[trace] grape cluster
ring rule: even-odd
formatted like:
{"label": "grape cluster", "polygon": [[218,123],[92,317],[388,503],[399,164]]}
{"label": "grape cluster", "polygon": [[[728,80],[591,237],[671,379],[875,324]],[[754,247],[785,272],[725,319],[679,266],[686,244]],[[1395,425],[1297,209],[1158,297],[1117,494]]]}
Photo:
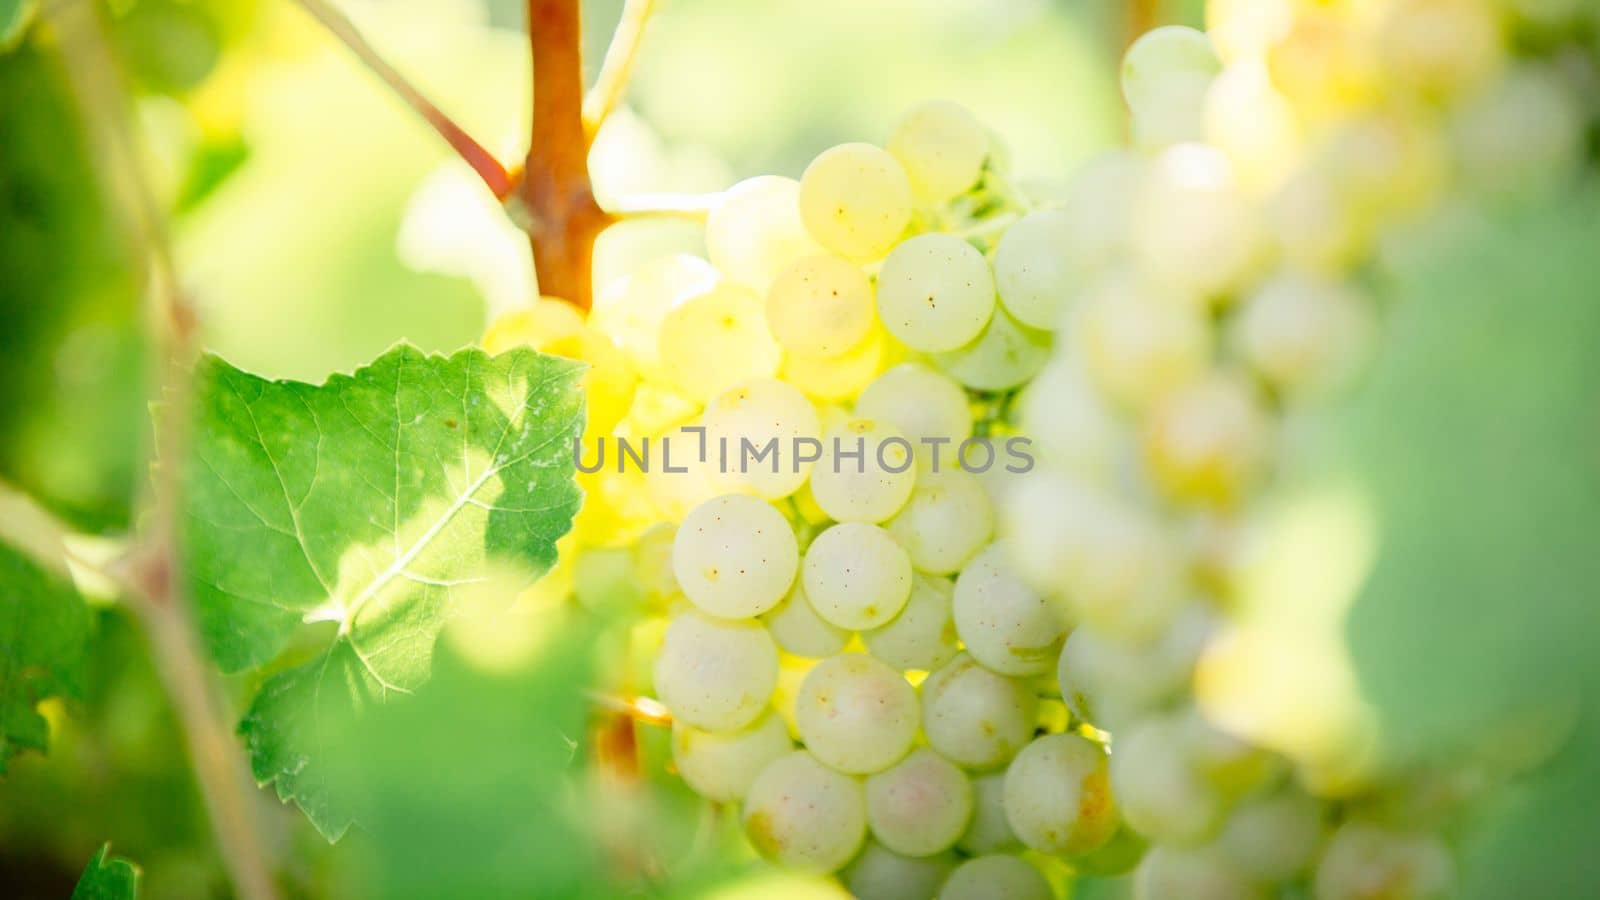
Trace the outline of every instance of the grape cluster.
{"label": "grape cluster", "polygon": [[[676,467],[611,460],[582,478],[587,496],[552,589],[594,595],[625,581],[666,624],[640,627],[654,660],[646,680],[672,717],[672,763],[695,792],[738,807],[751,846],[787,868],[838,875],[858,898],[1052,898],[1061,875],[1131,876],[1140,900],[1432,898],[1450,891],[1455,865],[1438,829],[1483,772],[1389,772],[1367,766],[1359,723],[1298,697],[1272,703],[1274,669],[1239,618],[1254,541],[1272,526],[1262,503],[1320,410],[1358,377],[1382,320],[1369,274],[1474,207],[1558,186],[1582,164],[1586,122],[1568,62],[1512,52],[1512,28],[1574,29],[1583,9],[1477,0],[1379,0],[1365,5],[1211,0],[1208,32],[1162,27],[1135,43],[1122,65],[1134,146],[1094,159],[1066,184],[1013,181],[1003,148],[965,108],[937,101],[911,110],[883,144],[849,143],[822,152],[798,179],[758,176],[728,189],[705,223],[705,257],[663,256],[601,291],[587,321],[552,300],[495,324],[485,342],[520,342],[591,361],[589,438],[670,439]],[[972,440],[1025,439],[1027,466],[965,465]],[[752,462],[741,451],[771,443],[776,457]]]}

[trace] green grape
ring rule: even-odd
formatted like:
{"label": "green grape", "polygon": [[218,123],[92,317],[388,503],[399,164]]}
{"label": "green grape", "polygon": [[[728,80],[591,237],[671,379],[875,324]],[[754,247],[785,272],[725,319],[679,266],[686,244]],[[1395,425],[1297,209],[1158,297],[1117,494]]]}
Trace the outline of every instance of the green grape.
{"label": "green grape", "polygon": [[698,729],[681,722],[674,722],[672,732],[673,763],[687,784],[702,796],[717,802],[733,802],[743,797],[759,773],[772,761],[791,752],[793,745],[782,717],[769,711],[745,728],[730,732],[712,732]]}
{"label": "green grape", "polygon": [[1175,77],[1215,77],[1223,67],[1209,38],[1201,31],[1183,26],[1166,26],[1154,29],[1139,37],[1129,48],[1122,61],[1121,76],[1122,93],[1130,108],[1136,111],[1148,105],[1163,82]]}
{"label": "green grape", "polygon": [[762,619],[778,646],[788,653],[809,658],[821,658],[833,655],[841,651],[849,639],[849,632],[827,621],[820,616],[805,593],[803,579],[796,579],[788,595],[774,608],[763,615]]}
{"label": "green grape", "polygon": [[990,139],[982,124],[964,107],[948,101],[930,101],[913,108],[900,119],[888,140],[887,149],[900,162],[909,178],[914,195],[926,206],[939,206],[977,184],[989,151]]}
{"label": "green grape", "polygon": [[1144,448],[1146,466],[1156,484],[1171,501],[1235,508],[1262,479],[1271,456],[1271,422],[1254,387],[1246,380],[1220,372],[1173,393],[1158,405],[1146,426]]}
{"label": "green grape", "polygon": [[958,641],[952,620],[951,603],[953,584],[947,579],[917,574],[914,579],[910,596],[901,612],[888,623],[862,633],[861,638],[871,655],[900,670],[931,671],[952,660],[959,651]]}
{"label": "green grape", "polygon": [[[938,446],[945,451],[940,458],[948,458],[956,446],[970,435],[974,418],[966,394],[955,381],[920,362],[907,362],[891,367],[867,385],[856,400],[854,409],[857,416],[886,423],[902,432],[912,443],[924,471],[930,467],[932,447]],[[948,441],[948,446],[938,445],[937,441]]]}
{"label": "green grape", "polygon": [[767,293],[766,314],[773,335],[786,351],[814,357],[838,357],[868,338],[876,319],[872,285],[866,274],[855,264],[831,255],[815,255],[798,259],[782,271]]}
{"label": "green grape", "polygon": [[1118,828],[1109,841],[1098,849],[1073,861],[1074,868],[1082,874],[1105,878],[1125,875],[1136,868],[1148,849],[1148,843],[1133,830],[1123,826]]}
{"label": "green grape", "polygon": [[1205,113],[1208,97],[1219,79],[1210,74],[1191,72],[1170,72],[1145,87],[1141,105],[1131,110],[1131,131],[1134,145],[1150,153],[1176,144],[1203,141],[1207,136]]}
{"label": "green grape", "polygon": [[939,892],[937,900],[1053,900],[1055,895],[1048,881],[1032,864],[1018,857],[1009,855],[988,855],[970,859],[953,871]]}
{"label": "green grape", "polygon": [[785,354],[780,370],[781,378],[820,402],[844,402],[855,396],[883,370],[890,341],[881,327],[874,327],[863,341],[836,357],[820,357],[790,352]]}
{"label": "green grape", "polygon": [[770,377],[777,372],[782,352],[767,330],[762,301],[747,287],[726,281],[709,292],[693,298],[672,309],[662,320],[658,348],[660,363],[667,379],[684,395],[702,404],[751,377]]}
{"label": "green grape", "polygon": [[797,440],[818,440],[822,431],[815,408],[799,389],[772,378],[754,378],[742,382],[714,398],[703,415],[708,454],[719,461],[713,479],[728,490],[751,493],[769,500],[783,499],[801,488],[810,474],[812,463],[799,461],[796,454]]}
{"label": "green grape", "polygon": [[895,852],[913,856],[927,856],[950,848],[963,833],[972,815],[974,799],[971,782],[961,769],[927,748],[918,748],[894,765],[868,777],[866,791],[869,827],[876,840]]}
{"label": "green grape", "polygon": [[1058,357],[1043,368],[1020,396],[1021,430],[1038,448],[1040,458],[1052,468],[1091,482],[1103,482],[1111,477],[1121,459],[1129,454],[1131,439],[1127,431],[1088,383],[1073,360]]}
{"label": "green grape", "polygon": [[1315,900],[1366,900],[1377,896],[1388,900],[1434,900],[1452,895],[1455,882],[1455,867],[1448,850],[1439,839],[1429,834],[1398,831],[1359,821],[1350,821],[1339,827],[1327,844],[1314,876]]}
{"label": "green grape", "polygon": [[662,322],[670,310],[688,300],[712,291],[720,278],[718,271],[703,259],[687,254],[674,254],[650,261],[598,291],[587,322],[590,326],[617,342],[636,370],[651,378],[662,378],[659,354],[659,339]]}
{"label": "green grape", "polygon": [[1179,694],[1184,689],[1215,625],[1211,612],[1195,603],[1178,616],[1172,627],[1150,643],[1134,643],[1112,638],[1091,627],[1079,627],[1069,635],[1063,647],[1057,673],[1061,695],[1075,717],[1105,730],[1118,732]]}
{"label": "green grape", "polygon": [[673,550],[676,534],[676,525],[662,521],[650,527],[639,537],[633,546],[634,566],[639,585],[648,601],[659,603],[680,590],[673,567]]}
{"label": "green grape", "polygon": [[1284,774],[1286,763],[1282,758],[1251,742],[1220,728],[1196,705],[1188,705],[1178,713],[1185,751],[1191,761],[1191,766],[1214,787],[1231,797],[1255,792]]}
{"label": "green grape", "polygon": [[1341,191],[1328,168],[1318,160],[1310,160],[1294,170],[1263,203],[1263,216],[1278,255],[1291,267],[1329,277],[1341,277],[1367,248],[1371,236],[1367,218],[1356,213],[1354,198]]}
{"label": "green grape", "polygon": [[693,610],[680,612],[669,624],[654,669],[654,683],[658,697],[676,719],[708,731],[732,731],[749,725],[765,709],[775,689],[778,676],[778,650],[765,628],[755,622],[718,619]]}
{"label": "green grape", "polygon": [[1330,279],[1287,271],[1262,283],[1245,299],[1233,325],[1233,340],[1242,358],[1270,385],[1292,396],[1325,394],[1351,381],[1372,331],[1367,299],[1350,286]]}
{"label": "green grape", "polygon": [[1224,296],[1250,276],[1265,254],[1265,237],[1256,207],[1236,183],[1231,162],[1221,151],[1203,144],[1184,143],[1167,148],[1155,160],[1134,209],[1134,251],[1141,268],[1157,282],[1185,297],[1207,302]]}
{"label": "green grape", "polygon": [[799,202],[801,218],[813,239],[830,251],[853,261],[877,260],[889,251],[909,223],[912,209],[911,185],[904,170],[890,153],[867,143],[850,143],[829,148],[809,164],[800,181]]}
{"label": "green grape", "polygon": [[1157,716],[1144,719],[1117,735],[1110,765],[1112,787],[1126,822],[1152,841],[1192,845],[1211,837],[1221,823],[1222,796],[1196,772],[1187,753],[1181,722],[1171,717]]}
{"label": "green grape", "polygon": [[739,182],[728,189],[707,216],[705,231],[707,254],[712,264],[726,276],[759,292],[764,292],[777,276],[796,259],[821,252],[821,248],[812,240],[801,219],[799,203],[800,185],[794,179],[778,176],[758,176]]}
{"label": "green grape", "polygon": [[678,583],[691,602],[709,614],[726,618],[741,618],[759,615],[777,605],[789,590],[799,566],[799,552],[794,533],[785,517],[763,499],[736,494],[714,498],[691,511],[676,532],[673,548],[673,564]]}
{"label": "green grape", "polygon": [[1264,882],[1274,882],[1290,879],[1306,871],[1323,837],[1322,810],[1317,800],[1291,785],[1269,794],[1247,798],[1232,810],[1214,846],[1239,872]]}
{"label": "green grape", "polygon": [[1510,197],[1572,183],[1583,154],[1584,121],[1580,104],[1555,73],[1533,65],[1523,65],[1511,71],[1466,104],[1453,123],[1450,133],[1465,183],[1476,191],[1494,197]]}
{"label": "green grape", "polygon": [[978,477],[954,467],[936,472],[921,473],[909,502],[883,526],[907,552],[914,569],[930,574],[949,575],[959,571],[993,537],[994,517],[989,497]]}
{"label": "green grape", "polygon": [[913,580],[910,562],[904,551],[883,528],[861,523],[843,523],[832,526],[817,536],[808,547],[803,561],[802,578],[806,594],[819,615],[836,626],[851,630],[863,630],[877,627],[890,621],[904,608],[911,593]]}
{"label": "green grape", "polygon": [[855,900],[927,900],[936,894],[940,886],[957,863],[956,857],[949,853],[923,857],[904,856],[891,850],[870,838],[860,854],[840,874],[840,879]]}
{"label": "green grape", "polygon": [[831,770],[806,751],[795,751],[774,760],[759,773],[746,794],[741,821],[751,843],[762,856],[784,866],[806,872],[827,873],[839,870],[855,856],[866,837],[866,815],[864,789],[860,781]]}
{"label": "green grape", "polygon": [[878,280],[878,309],[884,326],[892,335],[911,348],[927,352],[952,351],[978,338],[992,315],[996,303],[994,281],[984,257],[968,242],[950,234],[928,233],[913,237],[897,245],[884,261]]}
{"label": "green grape", "polygon": [[1074,240],[1074,221],[1066,211],[1050,209],[1029,213],[1007,229],[996,248],[994,260],[994,275],[1001,305],[1021,324],[1037,329],[1055,329],[1069,303],[1083,287],[1086,276],[1072,252]]}
{"label": "green grape", "polygon": [[1204,315],[1192,305],[1164,294],[1130,272],[1118,269],[1096,282],[1077,305],[1069,310],[1067,324],[1073,356],[1080,359],[1089,380],[1115,406],[1135,412],[1145,409],[1174,389],[1199,378],[1211,363],[1212,335]]}
{"label": "green grape", "polygon": [[1118,817],[1110,787],[1106,752],[1100,745],[1075,734],[1051,734],[1036,739],[1018,753],[1006,772],[1003,801],[1007,820],[1022,843],[1045,854],[1073,856],[1089,853],[1105,844],[1118,829]]}
{"label": "green grape", "polygon": [[828,430],[823,436],[822,459],[812,468],[811,493],[824,512],[837,521],[876,523],[889,518],[905,505],[913,491],[917,479],[910,441],[898,430],[887,423],[865,418],[851,418]]}
{"label": "green grape", "polygon": [[838,771],[856,775],[881,772],[906,755],[910,749],[918,728],[918,710],[916,693],[900,672],[869,656],[851,653],[832,657],[817,664],[803,679],[796,702],[796,717],[799,733],[809,751],[820,761]]}
{"label": "green grape", "polygon": [[928,676],[921,686],[922,723],[929,745],[943,756],[969,769],[984,770],[1004,765],[1028,742],[1034,732],[1038,711],[1037,697],[1026,685],[981,667],[970,655],[963,653]]}
{"label": "green grape", "polygon": [[1049,332],[1023,326],[1003,310],[995,310],[986,327],[974,341],[953,351],[933,354],[933,361],[945,372],[966,387],[984,391],[1003,391],[1020,386],[1034,376],[1050,358],[1052,336]]}
{"label": "green grape", "polygon": [[1005,545],[997,542],[982,550],[963,570],[957,580],[952,601],[953,620],[968,653],[982,665],[1006,676],[1030,676],[1047,672],[1056,664],[1068,627],[1057,608],[1020,579],[1010,566]]}
{"label": "green grape", "polygon": [[1181,897],[1188,900],[1267,900],[1266,891],[1235,870],[1213,848],[1186,848],[1157,845],[1146,854],[1135,872],[1133,896],[1136,900],[1168,900]]}
{"label": "green grape", "polygon": [[1020,842],[1010,825],[1004,804],[1004,789],[1006,773],[1002,772],[973,776],[974,800],[974,811],[967,829],[957,843],[959,849],[971,855],[979,855],[1020,848]]}
{"label": "green grape", "polygon": [[1072,179],[1059,211],[1067,217],[1066,243],[1063,250],[1083,274],[1097,273],[1129,251],[1132,232],[1132,210],[1150,165],[1144,156],[1127,150],[1114,150],[1103,153],[1087,162]]}

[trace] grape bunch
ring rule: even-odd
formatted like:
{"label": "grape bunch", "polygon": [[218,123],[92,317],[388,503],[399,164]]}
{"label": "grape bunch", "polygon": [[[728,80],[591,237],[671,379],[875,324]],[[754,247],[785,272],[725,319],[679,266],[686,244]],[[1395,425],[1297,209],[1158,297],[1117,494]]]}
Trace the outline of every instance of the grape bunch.
{"label": "grape bunch", "polygon": [[630,595],[650,662],[618,687],[652,692],[672,717],[672,766],[707,801],[736,806],[751,847],[792,870],[835,874],[858,898],[1053,898],[1065,878],[1129,876],[1140,900],[1424,899],[1448,895],[1456,878],[1445,826],[1502,771],[1472,758],[1425,770],[1390,770],[1372,760],[1368,727],[1350,697],[1302,691],[1293,667],[1320,665],[1248,615],[1265,607],[1290,615],[1323,585],[1256,578],[1253,561],[1281,524],[1269,515],[1274,486],[1329,404],[1356,382],[1382,331],[1374,273],[1489,205],[1560,187],[1583,165],[1588,114],[1576,98],[1585,69],[1512,37],[1526,28],[1579,29],[1583,9],[1481,0],[1382,0],[1364,5],[1212,0],[1208,32],[1168,26],[1139,39],[1122,63],[1132,140],[1061,183],[1013,179],[1003,146],[963,107],[938,101],[910,110],[881,146],[852,142],[821,152],[798,179],[762,175],[731,187],[705,220],[704,256],[661,256],[601,290],[588,320],[553,300],[496,322],[485,344],[523,343],[590,361],[585,503],[547,590]]}

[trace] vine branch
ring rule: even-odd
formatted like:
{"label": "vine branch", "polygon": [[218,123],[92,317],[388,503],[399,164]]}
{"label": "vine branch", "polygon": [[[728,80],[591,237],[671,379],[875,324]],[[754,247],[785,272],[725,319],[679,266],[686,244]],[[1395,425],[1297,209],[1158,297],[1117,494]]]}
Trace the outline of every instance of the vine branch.
{"label": "vine branch", "polygon": [[605,120],[620,102],[631,76],[642,41],[645,26],[654,9],[655,0],[626,0],[617,26],[602,62],[601,69],[594,84],[584,98],[582,106],[582,115],[586,133],[591,141]]}
{"label": "vine branch", "polygon": [[526,8],[533,77],[533,102],[531,136],[523,169],[509,204],[512,214],[528,231],[540,294],[557,296],[586,311],[592,301],[592,259],[595,237],[615,220],[595,202],[587,166],[589,139],[584,127],[580,0],[527,0]]}
{"label": "vine branch", "polygon": [[452,119],[429,100],[377,52],[345,14],[324,0],[295,0],[338,39],[369,69],[385,82],[404,102],[422,117],[479,176],[498,199],[504,200],[511,192],[512,180],[506,169],[480,144]]}

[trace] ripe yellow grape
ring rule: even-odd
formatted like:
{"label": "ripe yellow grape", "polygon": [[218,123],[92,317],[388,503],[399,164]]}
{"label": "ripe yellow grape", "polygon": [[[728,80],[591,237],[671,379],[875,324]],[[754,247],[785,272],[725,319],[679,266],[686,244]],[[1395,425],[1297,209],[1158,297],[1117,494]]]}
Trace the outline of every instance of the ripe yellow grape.
{"label": "ripe yellow grape", "polygon": [[1211,360],[1212,338],[1209,325],[1194,305],[1163,295],[1130,272],[1120,271],[1111,273],[1094,286],[1069,315],[1068,333],[1090,381],[1116,405],[1133,410],[1145,409],[1171,391],[1201,376]]}
{"label": "ripe yellow grape", "polygon": [[703,403],[747,378],[774,376],[780,363],[781,351],[768,330],[762,303],[752,290],[736,283],[724,282],[709,292],[693,298],[670,311],[662,321],[659,344],[660,361],[666,378],[684,395]]}
{"label": "ripe yellow grape", "polygon": [[892,348],[887,334],[879,327],[874,327],[859,344],[836,357],[822,357],[796,353],[784,353],[779,376],[819,402],[840,402],[856,396],[890,364]]}
{"label": "ripe yellow grape", "polygon": [[[804,484],[814,464],[797,460],[796,441],[805,438],[820,440],[821,428],[815,408],[799,389],[774,378],[747,379],[715,398],[707,408],[703,420],[710,446],[720,460],[714,477],[729,490],[752,493],[771,500],[790,496]],[[721,465],[722,446],[727,446],[728,466]]]}
{"label": "ripe yellow grape", "polygon": [[1270,426],[1255,390],[1240,377],[1218,374],[1179,391],[1165,400],[1155,411],[1148,424],[1144,444],[1147,465],[1157,484],[1174,500],[1227,507],[1238,503],[1261,477],[1269,457]]}
{"label": "ripe yellow grape", "polygon": [[542,297],[530,308],[509,312],[497,318],[486,330],[481,343],[486,352],[499,353],[516,346],[526,346],[542,352],[588,362],[590,367],[583,377],[588,413],[586,433],[595,435],[607,433],[627,412],[633,401],[637,376],[624,355],[608,336],[588,326],[577,309],[565,301]]}
{"label": "ripe yellow grape", "polygon": [[800,183],[799,200],[801,216],[811,236],[823,247],[849,259],[867,261],[880,258],[889,251],[909,223],[912,209],[911,186],[904,170],[890,153],[870,144],[852,143],[833,147],[819,155],[806,169]]}
{"label": "ripe yellow grape", "polygon": [[994,280],[984,256],[966,240],[944,233],[924,233],[898,244],[885,260],[878,281],[878,307],[884,327],[907,346],[926,352],[954,351],[977,338],[992,315],[997,300]]}
{"label": "ripe yellow grape", "polygon": [[744,180],[729,188],[708,215],[705,230],[707,254],[712,264],[725,275],[758,291],[765,291],[781,271],[797,258],[823,252],[807,231],[799,213],[799,183],[792,178],[764,175]]}
{"label": "ripe yellow grape", "polygon": [[785,351],[815,357],[834,357],[845,353],[866,339],[876,321],[872,282],[859,267],[841,258],[829,255],[812,255],[795,260],[778,275],[767,294],[766,305],[767,319],[773,335]]}
{"label": "ripe yellow grape", "polygon": [[930,101],[911,109],[898,122],[887,143],[887,149],[903,166],[918,200],[927,205],[942,204],[972,187],[979,180],[989,149],[989,137],[982,124],[964,107],[948,101]]}

